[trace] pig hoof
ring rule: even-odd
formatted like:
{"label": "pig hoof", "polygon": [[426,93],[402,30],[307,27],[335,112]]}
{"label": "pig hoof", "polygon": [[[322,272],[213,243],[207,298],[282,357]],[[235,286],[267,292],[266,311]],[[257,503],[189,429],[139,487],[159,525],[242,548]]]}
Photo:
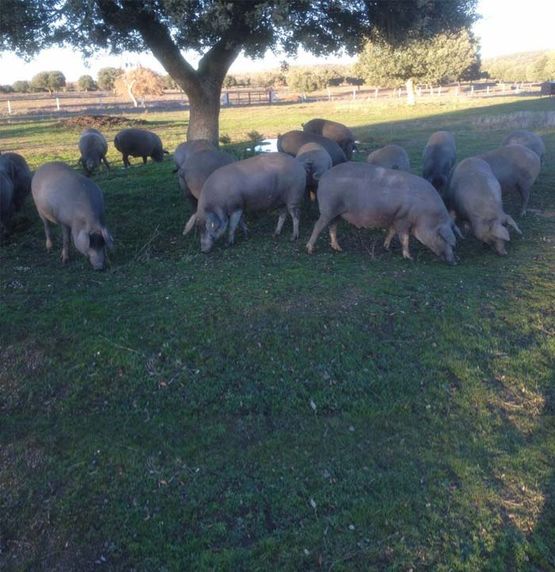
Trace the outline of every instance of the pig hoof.
{"label": "pig hoof", "polygon": [[339,252],[343,252],[343,250],[338,243],[331,243],[331,248],[336,251]]}
{"label": "pig hoof", "polygon": [[312,245],[308,244],[306,245],[307,253],[309,254],[313,254],[314,250],[314,247]]}

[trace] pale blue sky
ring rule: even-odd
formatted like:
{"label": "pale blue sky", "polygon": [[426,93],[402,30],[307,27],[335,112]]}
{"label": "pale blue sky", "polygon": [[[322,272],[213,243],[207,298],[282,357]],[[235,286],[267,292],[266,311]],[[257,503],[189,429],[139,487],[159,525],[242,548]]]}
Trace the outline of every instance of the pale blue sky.
{"label": "pale blue sky", "polygon": [[[482,19],[475,25],[475,32],[480,37],[482,58],[524,51],[555,49],[555,0],[479,0],[478,12],[482,15]],[[139,64],[166,73],[154,57],[148,54],[129,54],[125,56],[111,56],[104,53],[93,59],[83,60],[79,53],[72,49],[55,48],[42,52],[31,62],[27,63],[13,54],[0,54],[0,84],[10,84],[19,79],[30,79],[35,73],[50,69],[59,69],[65,74],[68,81],[75,81],[79,76],[87,73],[95,77],[99,68],[111,65],[118,67]],[[233,65],[231,73],[266,69],[278,66],[284,56],[269,54],[263,59],[253,61],[240,56]],[[302,52],[296,59],[287,58],[291,64],[303,65],[328,62],[350,61],[337,57],[321,60]],[[191,61],[198,59],[192,53]]]}

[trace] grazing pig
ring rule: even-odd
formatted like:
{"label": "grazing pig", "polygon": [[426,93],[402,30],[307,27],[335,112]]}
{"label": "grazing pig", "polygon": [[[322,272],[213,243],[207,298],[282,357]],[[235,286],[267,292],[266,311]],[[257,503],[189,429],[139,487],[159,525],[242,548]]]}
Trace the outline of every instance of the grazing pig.
{"label": "grazing pig", "polygon": [[32,175],[27,163],[23,157],[16,153],[9,152],[0,155],[0,234],[5,235],[9,230],[12,215],[21,209],[27,196],[30,192]]}
{"label": "grazing pig", "polygon": [[[231,154],[216,150],[203,150],[190,155],[185,161],[178,172],[179,185],[184,192],[185,196],[191,200],[196,206],[204,184],[210,175],[219,168],[234,162],[235,158]],[[188,220],[183,231],[183,235],[186,235],[194,226],[197,216],[196,211]]]}
{"label": "grazing pig", "polygon": [[109,170],[110,167],[106,157],[108,146],[106,139],[102,133],[96,129],[92,128],[87,128],[81,133],[79,141],[79,148],[81,155],[79,161],[83,166],[85,172],[89,177],[100,165],[102,161]]}
{"label": "grazing pig", "polygon": [[303,131],[296,130],[292,130],[278,137],[277,145],[278,151],[283,152],[295,157],[301,147],[307,143],[317,143],[326,149],[330,156],[334,165],[345,162],[347,160],[344,152],[335,141],[320,135]]}
{"label": "grazing pig", "polygon": [[15,211],[19,211],[22,207],[31,190],[31,186],[32,174],[26,161],[23,156],[13,152],[3,153],[2,157],[8,158],[14,166],[14,179],[13,177],[14,189],[13,202]]}
{"label": "grazing pig", "polygon": [[162,162],[164,154],[170,154],[167,150],[163,149],[162,143],[158,135],[150,131],[136,128],[128,128],[121,131],[115,136],[114,143],[117,150],[121,152],[124,165],[126,167],[130,167],[129,156],[138,157],[142,158],[145,165],[149,156],[156,162]]}
{"label": "grazing pig", "polygon": [[103,270],[106,264],[106,247],[112,248],[113,241],[104,221],[104,204],[102,191],[92,180],[83,176],[61,162],[53,162],[42,165],[36,172],[32,180],[32,195],[39,215],[43,222],[46,238],[46,247],[49,252],[53,246],[48,221],[62,226],[63,244],[61,257],[63,264],[69,260],[69,248],[70,234],[76,249],[86,256],[95,270]]}
{"label": "grazing pig", "polygon": [[450,264],[456,263],[453,249],[456,244],[455,232],[460,233],[450,217],[441,198],[431,184],[419,177],[402,171],[386,169],[366,163],[350,162],[334,167],[324,175],[320,181],[318,192],[320,215],[307,245],[308,252],[312,254],[317,237],[328,224],[332,249],[342,251],[337,239],[337,224],[340,217],[359,228],[387,228],[388,232],[384,246],[388,248],[393,237],[398,234],[401,242],[404,257],[410,259],[409,244],[409,237],[412,233],[417,239]]}
{"label": "grazing pig", "polygon": [[525,146],[518,144],[511,144],[477,156],[489,164],[493,173],[499,182],[503,192],[519,191],[522,202],[520,215],[524,215],[529,201],[531,188],[538,176],[541,168],[541,163],[538,155]]}
{"label": "grazing pig", "polygon": [[322,175],[332,167],[332,160],[328,152],[319,143],[307,143],[300,148],[297,153],[296,158],[305,168],[307,179],[307,187],[310,192],[315,192],[318,186],[318,182]]}
{"label": "grazing pig", "polygon": [[217,151],[217,147],[211,142],[205,139],[199,139],[180,143],[175,149],[173,157],[176,167],[175,173],[177,172],[185,162],[189,156],[199,151],[203,151],[208,150]]}
{"label": "grazing pig", "polygon": [[506,255],[505,242],[510,240],[507,225],[512,226],[520,235],[521,232],[514,220],[503,211],[500,185],[493,173],[488,163],[478,158],[469,158],[462,161],[454,170],[446,197],[446,202],[450,211],[454,211],[458,219],[469,223],[475,238],[493,247],[499,255]]}
{"label": "grazing pig", "polygon": [[368,163],[390,169],[394,169],[403,171],[410,172],[410,159],[405,149],[398,145],[394,144],[389,144],[370,153],[367,158]]}
{"label": "grazing pig", "polygon": [[440,193],[446,190],[449,175],[456,162],[456,146],[454,138],[450,132],[444,131],[439,131],[432,134],[428,140],[423,153],[423,177],[430,182],[436,189]]}
{"label": "grazing pig", "polygon": [[506,137],[502,142],[503,146],[514,144],[520,144],[535,152],[539,157],[543,163],[543,157],[545,153],[545,146],[542,138],[538,135],[532,132],[525,130],[515,130]]}
{"label": "grazing pig", "polygon": [[8,233],[10,223],[14,208],[13,200],[14,198],[14,186],[13,179],[15,175],[15,171],[13,163],[4,155],[0,155],[0,238],[2,238]]}
{"label": "grazing pig", "polygon": [[281,208],[275,234],[280,235],[288,211],[293,219],[293,240],[299,237],[299,227],[300,207],[305,193],[306,173],[303,167],[298,161],[283,153],[267,153],[229,164],[218,169],[205,181],[198,204],[198,223],[201,229],[201,252],[209,252],[216,241],[228,230],[228,244],[233,244],[236,227],[241,221],[244,210],[260,211]]}
{"label": "grazing pig", "polygon": [[355,148],[355,139],[351,130],[341,123],[329,120],[319,118],[315,118],[303,125],[303,131],[323,136],[336,142],[344,152],[347,159],[352,160],[353,149]]}

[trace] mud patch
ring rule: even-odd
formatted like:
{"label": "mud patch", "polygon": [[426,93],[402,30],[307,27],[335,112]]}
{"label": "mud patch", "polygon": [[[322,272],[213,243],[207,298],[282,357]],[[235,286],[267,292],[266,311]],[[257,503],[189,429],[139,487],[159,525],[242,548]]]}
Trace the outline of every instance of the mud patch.
{"label": "mud patch", "polygon": [[56,125],[60,127],[68,127],[73,128],[77,127],[84,128],[88,127],[99,128],[106,128],[123,126],[124,127],[149,124],[147,120],[139,119],[132,119],[122,116],[100,115],[81,115],[83,116],[72,117],[68,119],[60,120]]}

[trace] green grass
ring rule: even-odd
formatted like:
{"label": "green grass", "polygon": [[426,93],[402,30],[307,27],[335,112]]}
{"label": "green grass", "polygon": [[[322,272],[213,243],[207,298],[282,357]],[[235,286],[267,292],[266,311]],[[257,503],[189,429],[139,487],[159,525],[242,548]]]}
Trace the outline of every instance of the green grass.
{"label": "green grass", "polygon": [[[57,253],[46,255],[41,224],[29,200],[11,239],[0,248],[0,568],[8,570],[134,569],[139,570],[555,570],[555,454],[554,411],[555,129],[541,129],[548,152],[529,205],[534,211],[518,222],[525,235],[510,242],[508,257],[499,257],[470,237],[459,245],[460,265],[450,268],[414,242],[414,264],[402,259],[398,245],[389,253],[382,250],[383,233],[338,227],[344,253],[333,253],[323,235],[312,258],[303,251],[317,213],[313,205],[304,209],[300,242],[271,238],[275,215],[250,216],[251,239],[201,255],[197,237],[180,236],[190,210],[180,195],[170,161],[124,169],[111,146],[112,172],[95,177],[105,192],[108,223],[116,242],[109,272],[95,274],[74,250],[71,264],[62,268]],[[266,107],[223,110],[221,131],[239,145],[253,129],[269,136],[294,128],[312,116],[328,116],[353,126],[364,150],[392,141],[406,145],[417,173],[422,149],[430,132],[444,127],[455,131],[460,158],[495,147],[510,128],[487,128],[475,120],[481,117],[552,109],[550,99],[448,102],[409,109],[395,102],[378,108],[371,102]],[[0,148],[23,152],[33,167],[53,158],[75,163],[78,132],[47,122],[0,125]],[[145,115],[170,149],[183,139],[185,124],[182,114]],[[507,200],[509,213],[517,211],[517,201]]]}

